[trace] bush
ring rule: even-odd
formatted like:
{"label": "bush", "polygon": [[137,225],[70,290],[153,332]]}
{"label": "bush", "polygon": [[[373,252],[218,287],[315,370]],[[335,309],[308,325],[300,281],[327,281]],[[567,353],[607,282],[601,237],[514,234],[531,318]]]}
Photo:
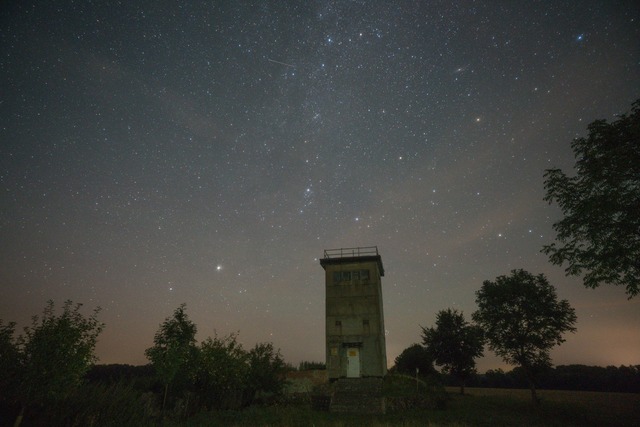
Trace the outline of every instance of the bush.
{"label": "bush", "polygon": [[159,407],[152,393],[138,389],[131,383],[123,381],[107,385],[103,384],[84,384],[64,400],[55,405],[36,405],[25,415],[24,424],[32,426],[66,425],[107,426],[149,426],[154,425],[159,414]]}
{"label": "bush", "polygon": [[417,379],[413,377],[397,374],[395,375],[386,375],[384,385],[384,394],[386,398],[386,406],[388,412],[395,412],[413,409],[434,409],[443,410],[447,407],[448,396],[444,388],[437,380],[435,376],[429,376]]}

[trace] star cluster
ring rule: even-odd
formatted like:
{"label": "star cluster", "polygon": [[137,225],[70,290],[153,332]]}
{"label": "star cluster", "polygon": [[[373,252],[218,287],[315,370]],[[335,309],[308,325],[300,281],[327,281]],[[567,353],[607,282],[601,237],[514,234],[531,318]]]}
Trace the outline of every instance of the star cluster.
{"label": "star cluster", "polygon": [[[470,316],[480,284],[517,267],[544,274],[578,310],[578,333],[553,355],[556,363],[632,364],[640,353],[638,301],[626,301],[622,289],[587,290],[548,263],[540,248],[554,239],[551,224],[560,217],[558,210],[543,203],[542,174],[547,167],[572,168],[571,139],[585,134],[588,122],[625,112],[637,97],[640,86],[640,9],[608,2],[372,2],[327,0],[307,2],[119,2],[11,2],[3,7],[0,23],[0,275],[0,318],[25,322],[51,298],[101,306],[106,327],[97,349],[102,362],[141,363],[158,324],[184,301],[202,336],[239,331],[245,345],[271,340],[290,362],[324,359],[324,276],[318,260],[325,248],[378,245],[387,272],[383,284],[389,361],[419,338],[419,325],[430,326],[437,311],[452,306]],[[488,357],[480,367],[500,363]],[[610,344],[593,348],[593,340]]]}

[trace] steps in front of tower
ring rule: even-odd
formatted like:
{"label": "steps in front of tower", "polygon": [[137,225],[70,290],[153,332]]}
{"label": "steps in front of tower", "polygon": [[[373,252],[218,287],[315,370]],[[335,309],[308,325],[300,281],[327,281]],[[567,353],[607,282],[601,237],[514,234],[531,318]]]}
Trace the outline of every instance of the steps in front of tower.
{"label": "steps in front of tower", "polygon": [[385,413],[385,400],[383,396],[383,378],[343,378],[336,381],[334,392],[331,399],[330,408],[331,412],[366,413],[375,414]]}

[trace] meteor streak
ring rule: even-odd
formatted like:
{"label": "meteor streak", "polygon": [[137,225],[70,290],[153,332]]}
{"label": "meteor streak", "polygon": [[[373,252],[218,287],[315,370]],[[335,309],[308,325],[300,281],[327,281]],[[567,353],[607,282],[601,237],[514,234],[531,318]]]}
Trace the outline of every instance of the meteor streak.
{"label": "meteor streak", "polygon": [[274,60],[267,58],[268,61],[279,64],[294,68],[295,68],[295,66],[290,64]]}

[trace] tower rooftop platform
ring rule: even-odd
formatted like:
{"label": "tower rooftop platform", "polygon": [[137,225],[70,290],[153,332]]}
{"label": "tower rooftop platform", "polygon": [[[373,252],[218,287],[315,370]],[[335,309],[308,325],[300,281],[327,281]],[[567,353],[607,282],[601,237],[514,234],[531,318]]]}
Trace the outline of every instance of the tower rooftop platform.
{"label": "tower rooftop platform", "polygon": [[328,265],[344,264],[354,262],[360,262],[373,261],[377,262],[380,272],[380,276],[384,276],[384,270],[381,258],[378,252],[377,246],[372,246],[368,247],[345,248],[331,249],[324,249],[324,258],[320,260],[320,263],[323,268]]}

